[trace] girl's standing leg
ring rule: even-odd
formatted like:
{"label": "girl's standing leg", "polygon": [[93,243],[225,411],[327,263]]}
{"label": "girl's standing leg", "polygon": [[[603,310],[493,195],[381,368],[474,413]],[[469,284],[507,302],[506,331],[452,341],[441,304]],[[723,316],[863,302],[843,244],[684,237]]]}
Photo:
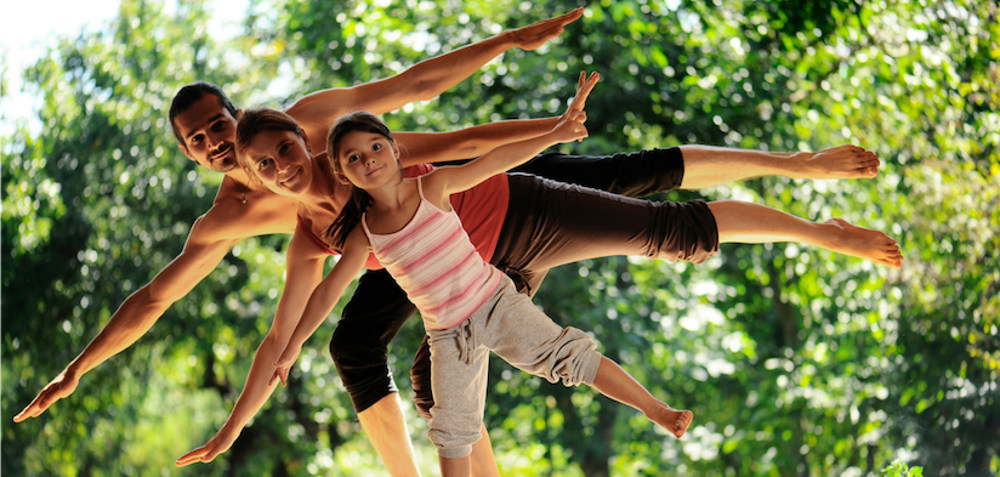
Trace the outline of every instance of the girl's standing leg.
{"label": "girl's standing leg", "polygon": [[468,476],[473,468],[471,455],[477,442],[482,440],[483,420],[487,383],[489,350],[477,344],[474,332],[469,332],[473,322],[486,314],[495,300],[491,299],[461,325],[445,330],[429,330],[427,334],[430,352],[431,385],[436,399],[430,415],[428,436],[437,449],[443,477],[455,475]]}

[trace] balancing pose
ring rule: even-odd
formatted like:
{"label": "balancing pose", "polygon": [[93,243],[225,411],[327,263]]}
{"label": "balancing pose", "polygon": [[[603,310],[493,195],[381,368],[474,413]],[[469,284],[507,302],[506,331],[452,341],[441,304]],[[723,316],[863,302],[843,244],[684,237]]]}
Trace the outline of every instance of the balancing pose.
{"label": "balancing pose", "polygon": [[430,342],[433,384],[437,401],[431,412],[429,437],[438,449],[443,476],[470,475],[472,444],[479,440],[485,401],[488,354],[490,349],[516,367],[555,382],[561,378],[566,385],[588,383],[607,396],[643,411],[648,418],[681,438],[694,416],[690,411],[677,411],[652,396],[617,364],[593,350],[597,345],[582,330],[558,327],[514,287],[514,283],[493,266],[484,261],[470,241],[450,203],[450,194],[468,189],[528,159],[550,145],[586,138],[582,112],[571,115],[546,134],[498,148],[463,166],[440,168],[420,178],[404,179],[390,131],[370,113],[358,112],[340,119],[330,133],[326,149],[337,175],[356,186],[350,203],[360,205],[344,211],[331,227],[334,243],[343,248],[343,257],[311,295],[304,314],[277,363],[275,375],[284,381],[305,340],[321,325],[344,291],[362,269],[371,250],[420,309]]}
{"label": "balancing pose", "polygon": [[[211,209],[194,223],[182,252],[155,277],[125,300],[92,342],[15,417],[16,422],[41,415],[51,404],[72,394],[85,374],[143,337],[171,304],[183,297],[205,278],[239,241],[252,236],[295,232],[300,215],[306,231],[311,231],[312,214],[295,214],[298,200],[275,193],[253,181],[236,165],[235,132],[239,111],[217,86],[201,82],[182,87],[171,105],[170,120],[181,149],[195,163],[225,174]],[[870,178],[877,174],[878,157],[858,146],[840,146],[813,153],[781,153],[691,145],[610,156],[570,156],[554,153],[541,155],[520,170],[558,180],[637,197],[675,188],[696,189],[763,175],[781,175],[797,179]],[[356,296],[378,295],[384,291],[395,297],[378,306],[371,300],[352,301],[330,348],[368,436],[392,475],[411,475],[417,472],[396,389],[386,358],[386,344],[415,310],[385,271],[373,270],[361,279]],[[388,112],[414,101],[430,99],[459,82],[495,56],[514,46],[530,51],[562,32],[565,25],[581,17],[581,8],[568,14],[496,36],[422,62],[395,76],[353,87],[322,90],[296,101],[287,111],[310,137],[323,137],[335,119],[352,110]],[[505,226],[504,211],[511,207],[510,222],[535,200],[556,189],[567,196],[574,193],[572,187],[514,173],[493,182],[497,199],[465,202],[467,209],[483,217],[483,250],[500,249],[496,256],[511,256],[510,267],[522,270],[523,290],[536,291],[546,268],[571,260],[571,256],[558,256],[556,236],[547,248],[503,249],[522,242],[507,240],[514,231]],[[405,146],[402,161],[407,166],[429,161],[431,152],[440,161],[478,156],[502,143],[531,137],[551,129],[559,118],[529,121],[510,121],[449,133],[397,134],[397,140]],[[373,323],[385,332],[379,337],[365,333],[366,343],[351,339],[348,324]],[[274,321],[283,315],[299,316],[304,300],[281,300]],[[265,346],[282,346],[279,328],[271,328]],[[555,233],[560,226],[558,214],[551,214],[541,226]],[[563,232],[576,239],[583,239],[569,225]],[[306,241],[309,251],[323,253],[319,245]],[[513,255],[524,251],[517,261]]]}
{"label": "balancing pose", "polygon": [[[472,213],[487,210],[495,216],[506,210],[499,236],[484,244],[476,240],[484,234],[469,234],[481,255],[513,278],[538,285],[546,268],[602,255],[637,255],[701,261],[714,253],[720,242],[800,241],[865,257],[882,264],[898,267],[900,258],[894,241],[880,233],[841,222],[812,223],[766,207],[737,201],[674,203],[636,200],[589,189],[545,181],[532,176],[509,174],[509,208],[488,200],[496,195],[489,185],[497,176],[461,195],[452,195],[452,203],[468,231],[480,230],[492,222],[487,215]],[[247,111],[238,124],[237,145],[246,168],[271,190],[300,200],[299,216],[311,217],[310,225],[298,228],[287,253],[289,271],[282,304],[295,297],[306,300],[321,279],[327,251],[335,246],[326,234],[329,225],[340,216],[340,211],[353,206],[348,199],[350,188],[335,180],[328,159],[308,154],[308,140],[292,118],[270,109]],[[355,341],[355,353],[338,356],[338,370],[347,381],[343,362],[372,363],[376,354],[384,361],[387,344],[415,309],[395,283],[380,280],[389,274],[384,271],[366,271],[334,334],[334,343]],[[265,383],[272,372],[264,368],[277,359],[276,343],[286,344],[297,319],[276,315],[271,334],[258,351],[245,388],[229,420],[207,444],[178,459],[178,465],[210,461],[233,443],[245,423],[254,415],[273,389]],[[366,320],[348,319],[353,307],[367,304],[383,312]],[[592,77],[581,89],[567,114],[580,110],[597,77]],[[383,413],[383,422],[403,424],[399,413]],[[390,446],[408,443],[406,435],[385,443]],[[421,402],[428,410],[432,403],[429,393]],[[497,469],[487,464],[483,472]],[[370,364],[364,371],[374,374]],[[488,447],[485,439],[476,444]],[[347,369],[359,375],[359,369]]]}

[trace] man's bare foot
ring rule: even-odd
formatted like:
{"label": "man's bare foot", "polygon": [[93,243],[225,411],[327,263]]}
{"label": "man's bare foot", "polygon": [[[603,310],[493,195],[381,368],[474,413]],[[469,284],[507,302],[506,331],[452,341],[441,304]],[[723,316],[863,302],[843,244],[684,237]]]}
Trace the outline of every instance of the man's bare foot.
{"label": "man's bare foot", "polygon": [[803,162],[803,167],[800,177],[793,178],[826,179],[874,178],[877,174],[880,162],[876,154],[863,148],[852,145],[843,145],[825,149],[809,155]]}
{"label": "man's bare foot", "polygon": [[896,241],[879,231],[856,226],[842,219],[834,218],[820,224],[830,227],[829,241],[826,246],[829,250],[852,256],[867,259],[877,264],[900,268],[903,258]]}
{"label": "man's bare foot", "polygon": [[693,413],[688,410],[677,410],[672,408],[668,405],[662,404],[663,408],[659,410],[653,415],[647,415],[648,418],[672,434],[677,438],[681,438],[686,432],[693,419]]}

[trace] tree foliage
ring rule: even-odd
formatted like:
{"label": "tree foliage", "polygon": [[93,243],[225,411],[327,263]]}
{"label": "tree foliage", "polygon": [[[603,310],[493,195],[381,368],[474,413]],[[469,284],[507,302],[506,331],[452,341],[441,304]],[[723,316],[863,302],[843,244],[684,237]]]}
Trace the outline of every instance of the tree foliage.
{"label": "tree foliage", "polygon": [[[510,51],[437,99],[409,106],[385,119],[397,130],[447,130],[493,120],[558,114],[580,70],[598,70],[604,78],[588,103],[590,139],[567,150],[597,154],[690,143],[773,150],[814,150],[849,142],[877,151],[884,164],[875,180],[812,181],[766,178],[660,198],[748,199],[818,221],[838,216],[897,237],[907,259],[899,272],[794,244],[727,245],[702,267],[614,256],[553,269],[535,301],[560,323],[591,330],[604,351],[671,404],[695,411],[694,426],[681,442],[652,428],[640,414],[583,390],[550,385],[494,360],[486,418],[502,470],[513,475],[882,475],[916,475],[906,465],[922,467],[926,475],[1000,475],[1000,332],[1000,152],[1000,24],[994,2],[793,2],[605,0],[586,4],[586,16],[539,52]],[[272,0],[251,2],[240,36],[220,44],[208,34],[203,2],[181,2],[172,10],[152,1],[123,0],[119,17],[102,32],[64,39],[25,74],[31,89],[43,97],[38,133],[24,123],[3,143],[2,316],[3,417],[8,420],[81,350],[125,298],[179,253],[192,221],[208,207],[221,178],[196,167],[177,150],[165,115],[171,96],[182,85],[200,78],[217,82],[241,105],[281,105],[314,89],[355,84],[397,73],[419,60],[576,7],[578,2],[389,2]],[[225,419],[276,306],[282,285],[284,237],[262,237],[241,242],[212,275],[173,307],[140,343],[88,374],[73,397],[60,402],[39,419],[2,428],[2,470],[13,475],[369,475],[382,471],[361,430],[325,349],[332,325],[311,342],[288,389],[279,391],[229,452],[210,464],[177,471],[171,461],[212,435]],[[409,400],[408,365],[422,329],[414,321],[396,338],[391,357],[405,402]],[[412,418],[411,428],[428,475],[437,467],[421,421]]]}

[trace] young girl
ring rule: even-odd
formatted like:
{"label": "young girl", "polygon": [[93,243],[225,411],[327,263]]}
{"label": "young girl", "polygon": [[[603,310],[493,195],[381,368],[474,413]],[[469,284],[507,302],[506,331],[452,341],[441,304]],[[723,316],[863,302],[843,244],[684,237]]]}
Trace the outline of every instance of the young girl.
{"label": "young girl", "polygon": [[583,113],[573,114],[545,135],[503,146],[464,166],[441,168],[417,179],[404,179],[390,131],[379,119],[362,111],[341,118],[329,134],[326,150],[338,177],[355,185],[354,197],[330,228],[336,245],[343,249],[343,256],[310,297],[304,314],[276,365],[275,376],[284,382],[306,339],[321,325],[347,286],[361,270],[371,250],[420,309],[430,342],[434,401],[429,437],[438,449],[443,476],[469,474],[469,452],[479,438],[485,399],[488,352],[492,350],[516,367],[555,382],[561,378],[566,385],[589,384],[607,396],[637,408],[676,437],[682,437],[694,416],[690,411],[677,411],[654,397],[616,363],[596,352],[593,340],[581,330],[557,326],[524,295],[517,293],[511,280],[481,258],[469,240],[449,202],[449,196],[519,164],[554,144],[586,138]]}

